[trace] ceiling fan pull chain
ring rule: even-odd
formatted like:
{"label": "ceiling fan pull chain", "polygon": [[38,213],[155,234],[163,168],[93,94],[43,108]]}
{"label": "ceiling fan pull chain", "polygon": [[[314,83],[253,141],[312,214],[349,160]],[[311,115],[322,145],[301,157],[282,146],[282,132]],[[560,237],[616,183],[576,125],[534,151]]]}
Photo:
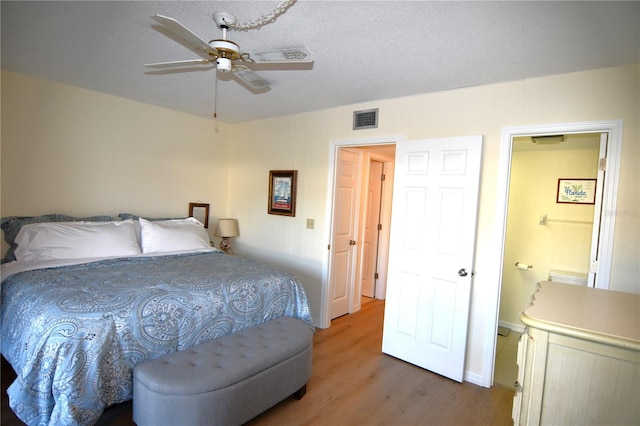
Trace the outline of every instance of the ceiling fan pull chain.
{"label": "ceiling fan pull chain", "polygon": [[214,94],[214,107],[213,118],[216,119],[217,117],[217,107],[218,87],[218,81],[217,72],[215,73]]}
{"label": "ceiling fan pull chain", "polygon": [[234,24],[231,28],[238,31],[247,31],[253,29],[258,29],[267,24],[273,22],[281,15],[286,12],[286,10],[294,4],[297,0],[282,0],[281,2],[274,10],[267,14],[254,21],[250,21],[242,24]]}

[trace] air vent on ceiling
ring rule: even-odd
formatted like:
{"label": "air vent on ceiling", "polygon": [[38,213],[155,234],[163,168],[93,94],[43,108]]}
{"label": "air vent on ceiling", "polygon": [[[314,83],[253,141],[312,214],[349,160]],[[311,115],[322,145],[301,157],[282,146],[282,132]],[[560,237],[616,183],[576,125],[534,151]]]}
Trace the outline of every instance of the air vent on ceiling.
{"label": "air vent on ceiling", "polygon": [[364,110],[358,111],[354,111],[353,116],[353,130],[376,128],[378,127],[378,108],[374,109]]}

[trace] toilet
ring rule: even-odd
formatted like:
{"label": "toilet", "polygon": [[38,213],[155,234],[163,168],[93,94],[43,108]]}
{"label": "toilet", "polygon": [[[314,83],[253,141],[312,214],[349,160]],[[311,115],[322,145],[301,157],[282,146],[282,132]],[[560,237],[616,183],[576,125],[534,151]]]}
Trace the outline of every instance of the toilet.
{"label": "toilet", "polygon": [[565,283],[582,286],[587,286],[588,279],[588,275],[586,273],[582,273],[560,270],[550,270],[548,280],[554,282]]}

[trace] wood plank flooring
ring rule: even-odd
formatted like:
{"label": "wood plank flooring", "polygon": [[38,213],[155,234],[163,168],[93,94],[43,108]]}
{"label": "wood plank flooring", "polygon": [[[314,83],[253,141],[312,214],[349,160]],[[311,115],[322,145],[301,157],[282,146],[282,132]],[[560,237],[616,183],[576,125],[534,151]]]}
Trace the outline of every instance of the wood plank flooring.
{"label": "wood plank flooring", "polygon": [[250,425],[474,425],[512,425],[511,414],[513,392],[499,387],[488,389],[468,383],[461,384],[381,353],[384,302],[375,300],[363,305],[361,312],[337,318],[328,329],[317,331],[314,337],[313,372],[307,387],[307,395],[301,400],[288,399],[251,421]]}
{"label": "wood plank flooring", "polygon": [[[317,331],[314,336],[313,370],[306,394],[301,400],[287,399],[248,423],[249,426],[272,425],[488,425],[494,426],[512,425],[511,414],[513,392],[497,386],[490,389],[483,388],[469,383],[458,383],[381,353],[384,302],[375,300],[365,304],[360,312],[335,319],[330,328]],[[131,402],[108,408],[97,424],[125,426],[133,424],[131,417]],[[7,410],[5,393],[7,384],[3,373],[2,425],[10,426],[22,424]]]}

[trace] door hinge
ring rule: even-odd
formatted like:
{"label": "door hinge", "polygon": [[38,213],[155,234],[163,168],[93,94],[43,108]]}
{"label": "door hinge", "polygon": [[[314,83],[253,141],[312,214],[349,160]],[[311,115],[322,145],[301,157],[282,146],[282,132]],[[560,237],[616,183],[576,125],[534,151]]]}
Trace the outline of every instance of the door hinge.
{"label": "door hinge", "polygon": [[600,171],[606,171],[607,159],[605,158],[600,158],[599,161],[599,166],[598,166]]}
{"label": "door hinge", "polygon": [[385,174],[381,174],[381,181],[385,181],[386,177]]}
{"label": "door hinge", "polygon": [[377,228],[379,232],[381,229],[382,231],[382,224],[378,224]]}
{"label": "door hinge", "polygon": [[598,271],[598,260],[592,260],[590,264],[590,273],[597,273]]}
{"label": "door hinge", "polygon": [[330,246],[331,248],[330,243],[327,247],[327,250],[330,250]]}
{"label": "door hinge", "polygon": [[379,279],[379,273],[376,272],[374,275],[374,279],[377,279],[375,280]]}

